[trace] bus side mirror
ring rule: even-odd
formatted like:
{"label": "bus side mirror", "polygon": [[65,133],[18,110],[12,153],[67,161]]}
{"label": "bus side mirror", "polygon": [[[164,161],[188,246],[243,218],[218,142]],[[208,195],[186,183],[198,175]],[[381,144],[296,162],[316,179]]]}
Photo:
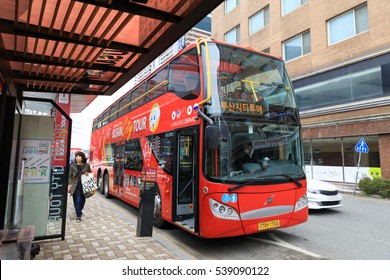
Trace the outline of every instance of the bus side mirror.
{"label": "bus side mirror", "polygon": [[205,146],[206,150],[213,150],[217,149],[218,141],[218,133],[219,135],[218,129],[216,126],[212,125],[207,125],[205,131]]}

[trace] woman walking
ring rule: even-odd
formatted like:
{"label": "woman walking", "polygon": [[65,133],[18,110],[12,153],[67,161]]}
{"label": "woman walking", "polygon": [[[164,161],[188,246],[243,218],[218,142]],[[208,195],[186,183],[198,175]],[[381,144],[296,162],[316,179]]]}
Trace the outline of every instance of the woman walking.
{"label": "woman walking", "polygon": [[88,175],[89,172],[91,172],[91,166],[87,163],[87,159],[84,153],[80,151],[75,153],[75,160],[70,168],[69,177],[69,183],[71,184],[70,189],[70,194],[73,198],[74,205],[76,212],[76,221],[79,222],[81,221],[82,211],[85,205],[86,198],[85,198],[83,193],[81,179],[81,175],[84,174]]}

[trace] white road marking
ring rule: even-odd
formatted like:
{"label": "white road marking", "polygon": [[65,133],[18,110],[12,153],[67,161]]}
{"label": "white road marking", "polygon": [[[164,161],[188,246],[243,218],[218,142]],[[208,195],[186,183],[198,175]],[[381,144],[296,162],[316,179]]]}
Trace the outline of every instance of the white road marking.
{"label": "white road marking", "polygon": [[278,246],[284,247],[292,250],[297,251],[304,254],[317,258],[322,258],[322,256],[306,250],[295,246],[283,240],[277,236],[273,233],[268,233],[268,235],[275,241],[271,240],[261,239],[253,237],[246,237],[251,240],[259,241],[272,244]]}

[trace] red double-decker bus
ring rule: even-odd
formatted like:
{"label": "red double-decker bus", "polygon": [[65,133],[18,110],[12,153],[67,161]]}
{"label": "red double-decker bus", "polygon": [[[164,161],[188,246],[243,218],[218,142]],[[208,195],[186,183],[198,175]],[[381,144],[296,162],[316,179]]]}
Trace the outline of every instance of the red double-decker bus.
{"label": "red double-decker bus", "polygon": [[200,237],[211,238],[245,235],[267,230],[287,227],[306,222],[308,213],[302,144],[300,134],[300,120],[291,83],[281,59],[244,47],[199,38],[196,43],[191,44],[102,113],[93,123],[90,151],[90,162],[96,176],[100,190],[107,197],[114,196],[136,207],[140,207],[140,190],[148,184],[155,188],[154,225],[160,227],[167,223],[172,223]]}

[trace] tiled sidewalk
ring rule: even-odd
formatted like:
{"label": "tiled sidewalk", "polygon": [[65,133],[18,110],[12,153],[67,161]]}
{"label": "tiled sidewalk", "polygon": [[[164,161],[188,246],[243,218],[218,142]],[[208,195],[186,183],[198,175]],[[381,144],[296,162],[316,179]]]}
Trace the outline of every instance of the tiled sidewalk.
{"label": "tiled sidewalk", "polygon": [[[136,218],[125,210],[107,200],[101,194],[98,194],[88,199],[83,214],[81,223],[76,222],[72,198],[68,196],[68,203],[66,227],[65,240],[56,239],[34,242],[40,244],[41,248],[40,253],[35,256],[34,260],[130,260],[170,260],[193,259],[195,258],[166,241],[153,230],[153,237],[136,237]],[[353,186],[345,186],[339,183],[340,192],[353,192]]]}
{"label": "tiled sidewalk", "polygon": [[38,260],[116,260],[122,259],[129,260],[170,260],[183,259],[183,256],[179,256],[170,246],[157,240],[154,232],[152,237],[136,237],[136,222],[127,219],[125,211],[119,212],[106,200],[99,193],[87,200],[83,213],[82,222],[76,222],[72,198],[68,198],[68,203],[66,227],[65,240],[47,240],[36,242],[41,246],[40,253],[33,259]]}

